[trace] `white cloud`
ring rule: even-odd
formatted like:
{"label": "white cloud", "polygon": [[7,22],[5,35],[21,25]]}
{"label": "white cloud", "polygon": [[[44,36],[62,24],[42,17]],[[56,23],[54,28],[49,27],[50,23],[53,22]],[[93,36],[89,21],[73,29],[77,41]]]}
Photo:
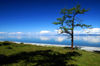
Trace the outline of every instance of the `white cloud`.
{"label": "white cloud", "polygon": [[21,32],[16,32],[16,34],[24,34]]}
{"label": "white cloud", "polygon": [[89,32],[92,34],[100,34],[100,28],[92,28],[94,29],[89,30],[91,29],[86,29],[91,31]]}
{"label": "white cloud", "polygon": [[48,37],[40,36],[39,38],[42,40],[50,40],[50,38]]}
{"label": "white cloud", "polygon": [[[42,30],[40,32],[32,33],[31,32],[28,32],[27,34],[34,34],[34,35],[55,35],[55,34],[60,34],[63,31],[60,29],[59,30],[54,30],[54,32],[52,32],[47,30]],[[85,29],[85,31],[84,30],[79,30],[80,31],[76,30],[74,31],[74,34],[87,34],[86,32],[89,32],[90,31],[90,33],[89,34],[100,34],[100,28],[93,28],[93,29]],[[25,34],[23,32],[12,32],[7,34]],[[7,32],[0,32],[0,34],[6,34]],[[87,31],[85,32],[85,31]]]}
{"label": "white cloud", "polygon": [[[84,30],[80,30],[80,31],[74,31],[74,34],[86,34],[86,32],[89,32],[89,34],[100,34],[100,28],[93,28],[93,29],[85,29],[85,31]],[[85,31],[86,31],[86,32]]]}
{"label": "white cloud", "polygon": [[59,30],[54,30],[57,31]]}
{"label": "white cloud", "polygon": [[11,34],[25,34],[21,32],[11,32],[13,33],[8,33]]}
{"label": "white cloud", "polygon": [[52,33],[51,32],[51,31],[41,31],[40,34]]}
{"label": "white cloud", "polygon": [[41,32],[37,32],[34,34],[42,35],[40,34],[45,35],[54,35],[58,33],[54,31],[54,32],[49,31],[45,30],[41,30]]}
{"label": "white cloud", "polygon": [[37,33],[33,33],[35,34],[39,34],[39,32],[35,32]]}
{"label": "white cloud", "polygon": [[4,34],[8,32],[0,32],[0,34]]}
{"label": "white cloud", "polygon": [[11,34],[15,34],[13,31],[12,33],[8,33]]}
{"label": "white cloud", "polygon": [[60,28],[59,30],[54,30],[58,33],[61,34],[62,30]]}
{"label": "white cloud", "polygon": [[100,36],[81,36],[83,37],[79,36],[75,36],[75,40],[82,40],[92,43],[99,43],[100,42],[99,38],[100,40]]}
{"label": "white cloud", "polygon": [[64,37],[59,37],[55,39],[55,41],[59,41],[60,42],[64,40],[65,39],[67,38]]}
{"label": "white cloud", "polygon": [[4,39],[5,37],[4,36],[0,36],[0,39]]}
{"label": "white cloud", "polygon": [[30,34],[31,34],[31,32],[27,33]]}
{"label": "white cloud", "polygon": [[78,31],[74,31],[74,34],[84,34],[86,33],[82,30]]}
{"label": "white cloud", "polygon": [[15,38],[20,39],[23,37],[19,36]]}
{"label": "white cloud", "polygon": [[[79,30],[75,30],[74,33],[75,34],[87,34],[88,31],[90,35],[91,34],[100,34],[100,28],[94,28],[92,29],[86,29],[82,30],[84,29],[77,31]],[[62,31],[61,29],[57,30],[54,30],[60,34]],[[85,30],[85,31],[84,32],[84,30]]]}
{"label": "white cloud", "polygon": [[[99,41],[100,37],[98,37],[98,38],[96,37],[95,39],[94,37],[87,37],[87,38],[84,38],[84,41],[87,41],[92,43],[94,42],[94,43],[99,43],[100,42],[100,40]],[[99,39],[98,39],[99,38]]]}
{"label": "white cloud", "polygon": [[8,36],[11,38],[15,38],[15,36]]}
{"label": "white cloud", "polygon": [[36,38],[38,38],[42,40],[47,40],[54,39],[55,41],[59,41],[60,42],[68,38],[65,36],[36,36]]}
{"label": "white cloud", "polygon": [[21,36],[9,36],[10,38],[14,38],[21,39],[23,37]]}

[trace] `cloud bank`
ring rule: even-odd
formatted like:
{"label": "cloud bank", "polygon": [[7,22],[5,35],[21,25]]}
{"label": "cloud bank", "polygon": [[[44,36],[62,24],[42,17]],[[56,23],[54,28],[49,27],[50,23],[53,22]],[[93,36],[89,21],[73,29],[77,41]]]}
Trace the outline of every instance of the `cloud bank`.
{"label": "cloud bank", "polygon": [[[62,32],[61,31],[59,28],[59,30],[55,30],[52,32],[48,30],[42,30],[39,32],[32,33],[32,32],[25,33],[21,32],[13,32],[9,33],[5,32],[0,32],[0,34],[4,34],[13,35],[11,34],[16,35],[16,34],[19,35],[19,34],[26,35],[57,35]],[[85,32],[89,32],[89,34],[100,34],[100,28],[94,28],[92,29],[85,29],[85,31],[83,30],[76,30],[75,29],[74,34],[88,34]]]}
{"label": "cloud bank", "polygon": [[74,36],[75,40],[81,40],[89,42],[93,44],[94,43],[99,43],[100,42],[99,38],[100,40],[100,36],[81,36],[83,37],[79,36],[75,36],[75,38]]}
{"label": "cloud bank", "polygon": [[74,34],[88,34],[86,32],[89,32],[89,34],[100,34],[100,28],[94,28],[92,29],[85,29],[85,31],[84,30],[76,31],[78,30],[74,31]]}
{"label": "cloud bank", "polygon": [[6,34],[8,32],[0,32],[0,34]]}
{"label": "cloud bank", "polygon": [[41,31],[40,34],[44,34],[51,33],[51,31]]}
{"label": "cloud bank", "polygon": [[11,34],[25,34],[21,32],[10,32],[12,33],[8,33]]}

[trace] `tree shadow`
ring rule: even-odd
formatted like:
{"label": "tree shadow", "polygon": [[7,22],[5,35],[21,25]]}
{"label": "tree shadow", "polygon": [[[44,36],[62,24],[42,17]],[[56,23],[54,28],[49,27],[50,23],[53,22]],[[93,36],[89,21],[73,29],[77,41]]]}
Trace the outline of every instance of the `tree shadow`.
{"label": "tree shadow", "polygon": [[[79,50],[81,48],[76,46],[72,48],[74,49],[72,50]],[[64,49],[69,49],[70,51],[71,47],[64,47]]]}
{"label": "tree shadow", "polygon": [[64,49],[71,49],[71,47],[64,47]]}
{"label": "tree shadow", "polygon": [[100,51],[95,51],[97,50],[93,51],[93,52],[98,53],[100,54]]}
{"label": "tree shadow", "polygon": [[37,50],[39,51],[29,52],[23,52],[16,54],[15,54],[8,56],[2,55],[3,57],[0,61],[0,65],[5,65],[9,64],[16,63],[23,61],[26,66],[29,64],[32,64],[32,66],[41,66],[39,65],[44,66],[79,66],[75,64],[68,64],[68,62],[72,60],[76,61],[78,60],[73,59],[72,56],[76,56],[74,57],[79,56],[81,56],[81,54],[77,52],[73,51],[74,52],[68,52],[64,54],[50,50]]}

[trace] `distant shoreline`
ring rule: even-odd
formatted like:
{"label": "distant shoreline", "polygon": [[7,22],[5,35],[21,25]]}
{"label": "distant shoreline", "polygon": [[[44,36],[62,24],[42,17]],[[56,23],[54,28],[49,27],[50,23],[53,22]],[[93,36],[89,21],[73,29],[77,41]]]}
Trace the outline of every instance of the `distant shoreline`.
{"label": "distant shoreline", "polygon": [[[63,47],[72,47],[69,45],[61,45],[53,44],[49,44],[37,43],[31,43],[23,42],[21,43],[28,44],[40,46],[50,46]],[[15,43],[20,44],[21,42],[10,41],[10,42],[14,42]],[[0,42],[4,42],[5,41],[0,41]]]}
{"label": "distant shoreline", "polygon": [[[71,47],[71,45],[63,45],[53,44],[49,44],[37,43],[32,43],[22,42],[22,43],[27,44],[35,45],[44,46],[50,46],[63,47]],[[80,46],[75,45],[75,46],[72,47],[92,47],[90,46]],[[12,42],[20,44],[21,42],[11,41],[8,42]],[[0,41],[0,42],[4,42],[5,41]],[[100,48],[99,46],[98,48]]]}
{"label": "distant shoreline", "polygon": [[[29,43],[23,42],[24,44],[28,44],[40,46],[53,47],[71,47],[71,45],[62,45],[52,44],[48,44],[36,43]],[[92,52],[96,51],[100,51],[100,47],[96,47],[84,46],[73,46],[73,48],[80,48],[78,49],[88,51]],[[9,42],[13,42],[19,44],[22,42],[17,42],[11,41]],[[5,41],[0,41],[0,42],[4,42]]]}
{"label": "distant shoreline", "polygon": [[[31,43],[23,42],[21,43],[28,44],[40,46],[49,46],[62,47],[71,47],[71,45],[61,45],[53,44],[49,44],[37,43]],[[72,46],[75,47],[80,47],[78,48],[87,47],[92,47],[90,46]],[[13,42],[19,44],[22,42],[11,41],[9,42]],[[100,48],[100,47],[93,47],[96,48]],[[0,42],[4,42],[5,41],[0,41]]]}

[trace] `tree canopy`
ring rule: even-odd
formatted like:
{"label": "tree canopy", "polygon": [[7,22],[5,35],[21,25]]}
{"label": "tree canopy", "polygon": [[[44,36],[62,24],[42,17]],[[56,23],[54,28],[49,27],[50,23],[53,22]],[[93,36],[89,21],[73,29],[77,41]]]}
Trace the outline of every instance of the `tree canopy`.
{"label": "tree canopy", "polygon": [[[73,36],[74,32],[73,31],[75,27],[80,27],[84,29],[85,28],[90,28],[91,30],[92,26],[93,25],[87,25],[82,23],[82,20],[78,19],[80,18],[76,18],[74,17],[78,14],[83,14],[91,9],[87,9],[87,11],[84,7],[82,10],[80,4],[77,4],[76,7],[74,7],[70,9],[66,9],[67,7],[66,5],[65,8],[60,10],[61,11],[60,14],[63,15],[61,18],[57,18],[57,22],[51,22],[56,25],[60,25],[59,29],[57,29],[61,31],[60,34],[66,33],[70,35],[72,40],[71,39],[72,43],[72,47],[71,45],[73,51]],[[88,33],[88,32],[87,31],[87,33]]]}

